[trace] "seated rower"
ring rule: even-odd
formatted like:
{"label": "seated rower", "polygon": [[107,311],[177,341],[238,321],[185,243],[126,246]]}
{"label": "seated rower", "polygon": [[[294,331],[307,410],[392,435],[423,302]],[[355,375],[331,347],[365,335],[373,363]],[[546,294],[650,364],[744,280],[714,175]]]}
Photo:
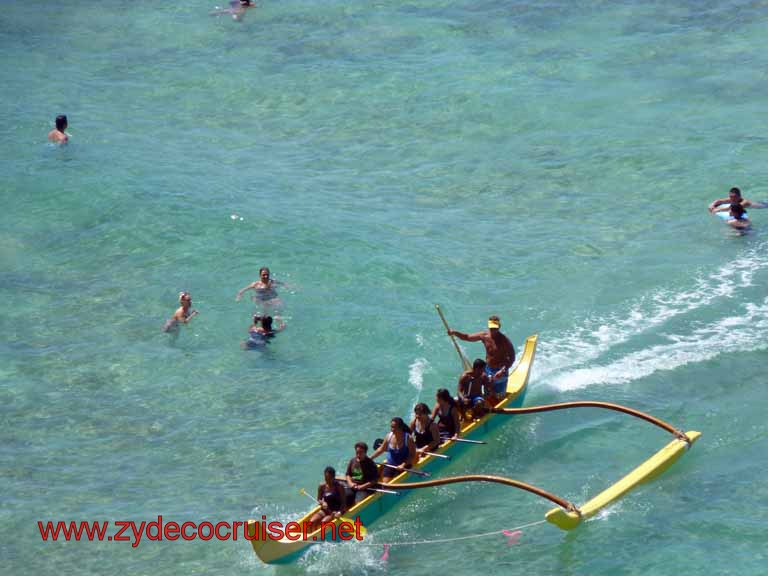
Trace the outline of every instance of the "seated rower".
{"label": "seated rower", "polygon": [[729,213],[730,217],[727,221],[728,224],[735,229],[740,230],[745,230],[751,227],[751,223],[742,204],[731,204]]}
{"label": "seated rower", "polygon": [[438,426],[430,417],[429,407],[423,403],[418,403],[414,408],[414,412],[415,416],[410,425],[410,427],[413,433],[417,456],[422,457],[424,452],[430,452],[435,450],[439,444],[440,440]]}
{"label": "seated rower", "polygon": [[346,509],[346,494],[343,486],[336,479],[336,473],[333,467],[329,466],[324,469],[324,482],[318,486],[317,493],[317,500],[320,504],[320,510],[313,515],[310,519],[310,530],[314,531],[320,528],[323,523],[330,522],[337,518],[339,518]]}
{"label": "seated rower", "polygon": [[459,378],[457,390],[457,402],[463,417],[468,418],[478,418],[483,416],[485,412],[485,397],[493,395],[493,388],[489,377],[485,372],[486,362],[478,357],[474,362],[471,370],[465,371]]}
{"label": "seated rower", "polygon": [[374,459],[386,451],[387,455],[386,465],[382,465],[382,476],[385,482],[393,478],[398,475],[406,468],[412,467],[416,460],[416,449],[413,437],[409,429],[400,417],[395,417],[391,420],[390,427],[390,431],[384,439],[383,443],[377,448],[371,456]]}
{"label": "seated rower", "polygon": [[438,418],[438,429],[441,443],[457,437],[460,430],[460,423],[458,411],[455,401],[446,388],[440,388],[436,394],[436,402],[431,415],[432,420]]}
{"label": "seated rower", "polygon": [[376,464],[367,454],[368,447],[365,442],[357,442],[355,445],[355,455],[349,462],[346,471],[347,495],[347,500],[349,507],[362,500],[372,493],[367,489],[376,485],[378,481],[378,470]]}

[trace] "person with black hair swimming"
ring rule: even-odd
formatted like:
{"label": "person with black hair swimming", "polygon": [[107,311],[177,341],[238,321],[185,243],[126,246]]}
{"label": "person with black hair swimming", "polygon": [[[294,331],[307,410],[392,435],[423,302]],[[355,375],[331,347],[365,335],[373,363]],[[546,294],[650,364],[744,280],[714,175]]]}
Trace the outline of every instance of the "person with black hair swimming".
{"label": "person with black hair swimming", "polygon": [[217,9],[209,14],[212,15],[216,15],[231,14],[234,21],[235,20],[241,20],[245,15],[247,9],[250,8],[256,7],[256,4],[251,0],[231,0],[229,3],[229,8],[223,9],[217,7]]}
{"label": "person with black hair swimming", "polygon": [[390,432],[386,435],[381,444],[371,455],[371,459],[374,459],[386,451],[387,455],[386,462],[388,466],[383,466],[382,475],[385,480],[395,477],[399,474],[406,468],[412,467],[417,458],[416,449],[413,437],[410,430],[401,417],[393,417],[390,423]]}
{"label": "person with black hair swimming", "polygon": [[745,231],[751,227],[751,223],[742,204],[731,204],[729,212],[729,218],[726,223],[733,228],[741,231]]}
{"label": "person with black hair swimming", "polygon": [[[254,315],[252,324],[249,328],[249,339],[243,343],[243,348],[252,348],[264,346],[268,340],[274,337],[276,333],[285,329],[286,325],[279,316],[274,317],[266,315]],[[279,323],[276,327],[273,323],[275,319]]]}
{"label": "person with black hair swimming", "polygon": [[729,211],[730,207],[735,204],[739,204],[744,208],[768,208],[768,203],[764,202],[757,202],[743,198],[741,190],[737,187],[732,187],[729,191],[728,197],[714,200],[709,206],[708,210],[712,213],[723,212]]}
{"label": "person with black hair swimming", "polygon": [[55,120],[55,128],[48,133],[48,140],[57,144],[63,144],[68,142],[69,136],[66,132],[68,125],[67,115],[58,115]]}

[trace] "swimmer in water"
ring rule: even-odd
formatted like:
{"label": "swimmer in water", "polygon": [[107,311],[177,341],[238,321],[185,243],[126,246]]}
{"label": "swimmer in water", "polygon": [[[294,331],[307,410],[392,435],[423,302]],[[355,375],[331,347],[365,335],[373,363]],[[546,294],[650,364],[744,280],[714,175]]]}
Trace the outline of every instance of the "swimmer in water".
{"label": "swimmer in water", "polygon": [[254,290],[253,298],[254,302],[260,301],[266,304],[276,305],[280,303],[275,287],[279,285],[285,284],[270,277],[270,271],[268,267],[262,267],[259,271],[260,279],[250,284],[239,291],[236,296],[236,301],[240,301],[242,296],[247,290]]}
{"label": "swimmer in water", "polygon": [[214,15],[231,14],[233,19],[237,21],[242,20],[245,15],[246,9],[256,7],[256,4],[250,0],[231,0],[229,3],[230,8],[224,9],[218,9],[210,13],[210,15]]}
{"label": "swimmer in water", "polygon": [[729,213],[730,217],[727,221],[728,225],[737,230],[744,231],[751,227],[751,223],[747,216],[744,208],[741,204],[735,203],[731,204]]}
{"label": "swimmer in water", "polygon": [[191,309],[191,294],[185,291],[184,291],[179,294],[179,302],[180,306],[166,323],[163,329],[164,332],[169,332],[178,328],[179,324],[186,324],[199,312],[195,309]]}
{"label": "swimmer in water", "polygon": [[[253,315],[253,323],[249,328],[249,339],[243,343],[243,348],[254,348],[264,346],[268,340],[275,336],[276,333],[286,328],[285,324],[279,316],[274,317],[270,316]],[[274,326],[272,321],[277,321],[278,325]]]}
{"label": "swimmer in water", "polygon": [[734,204],[739,204],[744,208],[768,208],[768,203],[749,200],[742,197],[741,190],[737,187],[732,187],[727,198],[716,199],[710,204],[708,209],[711,213],[728,211],[730,206]]}
{"label": "swimmer in water", "polygon": [[57,144],[64,144],[68,142],[69,136],[66,132],[68,126],[67,115],[58,115],[55,120],[55,128],[48,133],[48,140]]}

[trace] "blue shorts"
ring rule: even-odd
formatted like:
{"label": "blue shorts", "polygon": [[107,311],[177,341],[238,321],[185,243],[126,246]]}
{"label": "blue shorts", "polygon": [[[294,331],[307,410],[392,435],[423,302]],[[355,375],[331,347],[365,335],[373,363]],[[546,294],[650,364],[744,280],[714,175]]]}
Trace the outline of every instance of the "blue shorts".
{"label": "blue shorts", "polygon": [[494,393],[498,396],[502,396],[506,394],[507,388],[509,370],[504,376],[496,380],[492,380],[494,375],[500,368],[492,368],[486,365],[485,372],[491,380]]}

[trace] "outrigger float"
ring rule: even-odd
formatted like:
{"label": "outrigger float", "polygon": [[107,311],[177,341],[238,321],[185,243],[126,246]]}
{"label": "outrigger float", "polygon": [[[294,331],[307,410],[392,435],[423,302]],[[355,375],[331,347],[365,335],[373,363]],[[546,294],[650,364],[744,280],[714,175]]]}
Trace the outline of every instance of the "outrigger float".
{"label": "outrigger float", "polygon": [[[509,375],[506,396],[480,418],[463,422],[458,439],[446,441],[430,455],[423,456],[409,469],[377,487],[383,491],[373,493],[347,510],[343,518],[336,520],[336,524],[349,519],[358,520],[367,527],[402,501],[403,497],[411,490],[462,482],[492,482],[518,488],[548,499],[558,506],[545,513],[546,520],[564,530],[572,529],[640,484],[651,480],[666,470],[689,449],[701,434],[696,431],[682,432],[668,424],[649,415],[620,405],[595,401],[574,402],[522,408],[536,351],[538,335],[527,337],[519,362]],[[537,487],[510,478],[488,475],[468,475],[423,481],[413,480],[415,476],[423,477],[435,475],[473,444],[485,444],[481,439],[503,423],[502,415],[518,415],[566,409],[578,407],[602,408],[623,412],[645,420],[663,428],[676,436],[673,440],[641,465],[589,501],[579,506]],[[319,529],[297,540],[264,538],[251,540],[254,551],[264,563],[282,564],[294,561],[311,546],[321,541]],[[252,538],[258,533],[257,520],[248,520],[248,533]],[[316,506],[296,522],[301,525],[309,520],[320,508]],[[453,341],[465,367],[470,364]]]}

